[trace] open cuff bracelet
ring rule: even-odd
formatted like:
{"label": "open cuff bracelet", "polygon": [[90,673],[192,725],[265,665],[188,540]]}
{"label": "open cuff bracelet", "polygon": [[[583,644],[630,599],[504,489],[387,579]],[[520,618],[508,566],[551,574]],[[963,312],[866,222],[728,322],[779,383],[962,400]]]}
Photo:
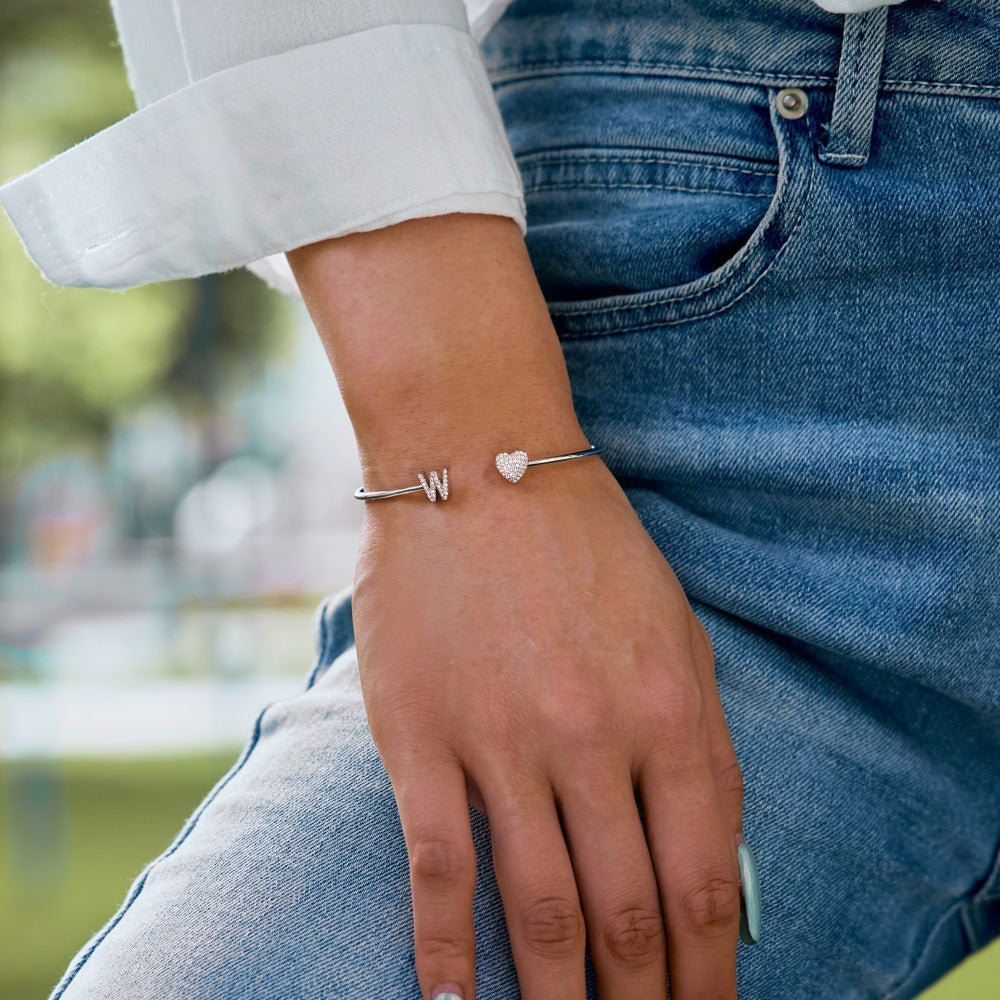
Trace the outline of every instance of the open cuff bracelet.
{"label": "open cuff bracelet", "polygon": [[[593,446],[580,451],[544,458],[529,460],[526,451],[502,452],[496,455],[495,462],[498,471],[509,483],[516,483],[522,478],[528,466],[544,464],[591,456],[599,453],[600,449]],[[435,502],[439,495],[442,500],[448,499],[448,469],[444,468],[440,477],[436,470],[432,470],[426,478],[423,473],[418,474],[418,485],[389,490],[367,492],[360,486],[353,494],[356,499],[363,500],[381,499],[408,494],[423,490],[430,501]]]}

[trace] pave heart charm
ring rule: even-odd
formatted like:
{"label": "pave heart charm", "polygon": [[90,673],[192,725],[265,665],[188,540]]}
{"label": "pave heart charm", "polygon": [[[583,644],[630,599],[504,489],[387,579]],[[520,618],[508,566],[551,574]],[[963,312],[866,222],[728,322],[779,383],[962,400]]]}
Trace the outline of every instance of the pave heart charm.
{"label": "pave heart charm", "polygon": [[528,465],[528,457],[526,452],[522,450],[517,450],[511,453],[499,453],[496,457],[496,466],[501,475],[511,483],[517,483],[522,477]]}

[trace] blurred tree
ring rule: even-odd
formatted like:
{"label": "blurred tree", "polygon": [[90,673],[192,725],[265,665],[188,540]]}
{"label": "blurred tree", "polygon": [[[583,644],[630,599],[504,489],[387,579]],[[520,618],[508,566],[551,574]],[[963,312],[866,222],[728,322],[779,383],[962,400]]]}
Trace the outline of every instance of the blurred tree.
{"label": "blurred tree", "polygon": [[[22,471],[55,452],[71,450],[102,454],[116,412],[165,395],[195,416],[204,416],[229,386],[257,377],[265,361],[280,349],[290,324],[291,303],[244,269],[194,280],[159,283],[123,292],[58,288],[45,281],[27,257],[12,226],[0,223],[0,463],[4,470],[0,490],[10,486]],[[134,111],[108,0],[7,0],[0,8],[0,183],[18,175]]]}

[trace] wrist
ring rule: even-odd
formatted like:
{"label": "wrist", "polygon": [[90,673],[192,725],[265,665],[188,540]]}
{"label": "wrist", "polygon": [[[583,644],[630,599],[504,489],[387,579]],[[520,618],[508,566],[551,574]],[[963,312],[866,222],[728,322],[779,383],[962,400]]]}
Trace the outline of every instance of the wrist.
{"label": "wrist", "polygon": [[485,381],[475,381],[448,394],[417,390],[410,396],[387,395],[370,401],[383,410],[370,419],[352,414],[360,461],[366,484],[376,488],[416,472],[444,466],[466,467],[484,462],[488,470],[499,452],[523,449],[536,458],[579,450],[589,446],[573,410],[570,392],[528,395]]}
{"label": "wrist", "polygon": [[488,471],[496,452],[522,447],[534,454],[570,452],[587,446],[576,419],[562,350],[517,225],[506,217],[456,213],[417,219],[300,248],[288,254],[304,298],[326,348],[354,429],[367,489],[391,488],[414,477],[417,471],[485,462]]}
{"label": "wrist", "polygon": [[[519,519],[568,515],[567,503],[590,500],[600,503],[612,474],[581,432],[577,448],[564,445],[535,449],[522,440],[469,457],[411,469],[410,476],[379,484],[366,475],[364,485],[366,493],[418,486],[414,491],[390,497],[363,500],[366,522],[370,528],[425,532],[454,531],[461,525],[496,535],[516,533]],[[511,479],[499,470],[496,459],[501,452],[511,453],[525,451],[524,467],[519,478]],[[429,503],[428,484],[441,483],[447,469],[446,499],[438,488],[435,501]],[[542,460],[533,465],[526,463],[570,454],[577,456],[554,462]]]}
{"label": "wrist", "polygon": [[[364,489],[369,492],[417,485],[421,473],[426,479],[435,471],[441,478],[447,468],[451,487],[459,484],[460,492],[489,490],[508,482],[498,469],[497,458],[502,454],[527,453],[524,462],[584,451],[592,446],[576,421],[544,421],[530,425],[524,424],[521,418],[504,423],[478,414],[475,423],[442,427],[435,437],[434,424],[422,426],[412,439],[401,444],[395,438],[385,447],[359,448]],[[524,468],[521,478],[530,481],[532,472],[535,466]]]}

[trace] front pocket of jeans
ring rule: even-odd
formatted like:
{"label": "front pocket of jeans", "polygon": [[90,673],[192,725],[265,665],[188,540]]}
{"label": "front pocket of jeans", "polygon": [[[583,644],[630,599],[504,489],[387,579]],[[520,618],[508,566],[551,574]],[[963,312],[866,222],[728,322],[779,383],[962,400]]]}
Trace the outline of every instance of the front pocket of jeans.
{"label": "front pocket of jeans", "polygon": [[[674,114],[682,125],[663,134],[678,138],[673,148],[627,145],[583,145],[515,152],[524,185],[528,219],[527,246],[553,321],[561,337],[591,336],[687,321],[725,310],[750,290],[785,248],[803,214],[815,168],[806,120],[787,120],[776,112],[775,89],[748,86],[733,91],[739,99],[700,92],[690,81],[681,81],[664,96],[661,109],[668,124]],[[759,126],[750,156],[734,153],[710,135],[714,122],[741,121],[755,118]],[[705,111],[704,142],[689,128],[694,112]]]}

